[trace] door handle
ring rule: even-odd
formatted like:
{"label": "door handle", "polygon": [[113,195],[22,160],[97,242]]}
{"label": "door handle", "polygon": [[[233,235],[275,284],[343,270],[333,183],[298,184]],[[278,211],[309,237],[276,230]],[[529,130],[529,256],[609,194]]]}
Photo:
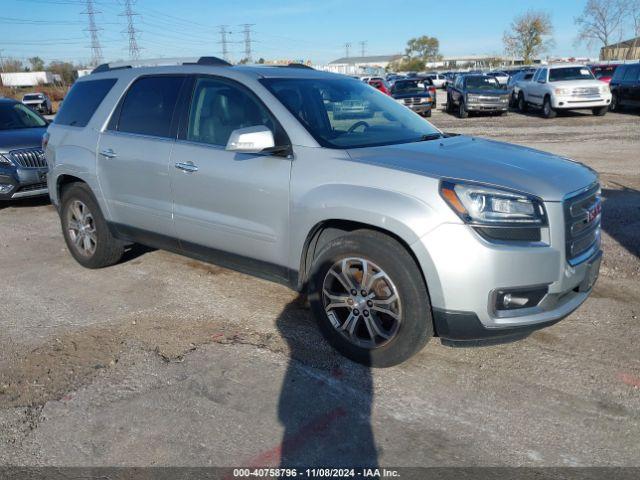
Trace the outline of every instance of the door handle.
{"label": "door handle", "polygon": [[198,167],[194,164],[191,162],[179,162],[175,164],[176,168],[189,173],[193,173],[198,171]]}
{"label": "door handle", "polygon": [[118,157],[117,156],[117,155],[113,150],[109,148],[110,149],[105,149],[101,151],[100,150],[100,155],[106,158],[110,158],[109,159]]}

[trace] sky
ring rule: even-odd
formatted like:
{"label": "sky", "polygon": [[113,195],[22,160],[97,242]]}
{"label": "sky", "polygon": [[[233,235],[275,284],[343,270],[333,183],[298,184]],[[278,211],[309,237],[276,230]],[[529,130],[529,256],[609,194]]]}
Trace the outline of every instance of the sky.
{"label": "sky", "polygon": [[[503,52],[502,35],[514,17],[530,9],[544,10],[550,13],[554,27],[555,46],[548,52],[554,56],[597,56],[599,49],[575,44],[577,32],[573,19],[581,13],[587,0],[459,0],[452,2],[425,0],[208,0],[133,0],[134,26],[139,31],[138,40],[143,58],[221,55],[219,25],[227,25],[230,55],[235,61],[243,57],[243,24],[252,24],[252,58],[300,60],[309,59],[315,63],[326,63],[345,55],[344,43],[351,43],[350,56],[361,55],[360,41],[366,41],[366,55],[381,55],[403,52],[408,38],[424,35],[435,36],[440,40],[440,53],[447,56],[499,54]],[[0,53],[3,57],[26,58],[37,55],[48,61],[55,59],[88,63],[91,56],[85,0],[0,0]],[[129,58],[124,0],[95,0],[96,22],[105,62]]]}

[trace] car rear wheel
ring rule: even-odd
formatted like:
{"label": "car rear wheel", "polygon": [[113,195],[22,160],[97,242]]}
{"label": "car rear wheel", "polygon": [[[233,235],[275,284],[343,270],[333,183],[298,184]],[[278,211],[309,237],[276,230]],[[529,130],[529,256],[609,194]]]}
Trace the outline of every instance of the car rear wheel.
{"label": "car rear wheel", "polygon": [[101,268],[115,264],[120,260],[124,252],[124,244],[120,241],[113,237],[94,197],[89,187],[82,183],[75,183],[65,189],[62,195],[60,214],[63,233],[68,249],[76,261],[86,268]]}
{"label": "car rear wheel", "polygon": [[557,114],[555,110],[551,105],[550,99],[549,97],[545,97],[542,111],[544,118],[550,119],[551,118],[555,118]]}
{"label": "car rear wheel", "polygon": [[334,239],[324,246],[313,262],[309,285],[309,297],[312,309],[323,335],[331,345],[343,355],[357,362],[374,367],[390,367],[405,361],[423,348],[433,334],[433,324],[427,290],[420,271],[412,257],[404,247],[392,238],[382,233],[368,230],[359,230]]}

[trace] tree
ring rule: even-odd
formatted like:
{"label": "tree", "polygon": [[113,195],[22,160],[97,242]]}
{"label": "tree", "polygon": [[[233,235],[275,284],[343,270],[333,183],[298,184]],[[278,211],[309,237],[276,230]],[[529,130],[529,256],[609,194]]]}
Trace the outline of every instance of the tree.
{"label": "tree", "polygon": [[29,62],[31,66],[31,70],[34,71],[40,71],[44,70],[44,62],[41,57],[36,56],[28,59]]}
{"label": "tree", "polygon": [[59,74],[62,79],[63,83],[68,84],[72,84],[76,80],[77,76],[77,69],[75,65],[69,62],[58,61],[54,60],[49,63],[47,70],[55,74]]}
{"label": "tree", "polygon": [[12,58],[6,58],[3,62],[2,67],[2,71],[7,73],[12,72],[20,72],[25,70],[23,66],[22,61]]}
{"label": "tree", "polygon": [[425,66],[425,61],[419,58],[403,58],[403,59],[390,63],[387,67],[387,71],[399,72],[403,72],[420,71],[424,70]]}
{"label": "tree", "polygon": [[525,64],[531,64],[534,59],[553,45],[553,27],[550,15],[547,12],[530,10],[524,14],[516,17],[512,22],[509,30],[505,31],[503,35],[503,41],[506,53],[514,57],[521,57]]}
{"label": "tree", "polygon": [[412,38],[407,42],[407,47],[405,51],[406,56],[410,59],[419,59],[424,62],[433,61],[437,59],[439,55],[439,43],[438,38],[426,36],[420,36],[422,37]]}
{"label": "tree", "polygon": [[611,44],[614,33],[620,33],[627,4],[627,0],[588,0],[581,15],[574,20],[579,29],[577,41],[591,46],[595,43],[601,43],[603,47]]}

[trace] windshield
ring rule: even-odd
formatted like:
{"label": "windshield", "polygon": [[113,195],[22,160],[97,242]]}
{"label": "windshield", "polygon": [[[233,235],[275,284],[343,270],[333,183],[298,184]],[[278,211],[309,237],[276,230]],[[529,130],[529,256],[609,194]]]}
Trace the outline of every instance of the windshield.
{"label": "windshield", "polygon": [[391,98],[361,82],[345,79],[289,79],[274,78],[260,80],[304,126],[321,145],[330,148],[356,148],[414,142],[422,140],[429,136],[439,136],[439,131],[429,123],[406,107]]}
{"label": "windshield", "polygon": [[419,93],[424,93],[425,89],[419,86],[419,80],[409,80],[411,81],[401,80],[403,81],[398,81],[393,85],[392,93],[396,94]]}
{"label": "windshield", "polygon": [[20,129],[25,128],[45,127],[47,125],[45,120],[23,104],[19,103],[0,103],[0,130]]}
{"label": "windshield", "polygon": [[567,67],[563,68],[557,68],[549,70],[549,82],[565,81],[580,80],[593,80],[594,77],[590,70],[586,67]]}
{"label": "windshield", "polygon": [[469,76],[465,78],[465,82],[466,88],[476,90],[492,90],[501,88],[500,84],[494,77],[480,76]]}
{"label": "windshield", "polygon": [[592,69],[593,73],[597,79],[600,79],[604,77],[612,77],[616,68],[616,66],[602,66],[598,67],[593,67]]}

